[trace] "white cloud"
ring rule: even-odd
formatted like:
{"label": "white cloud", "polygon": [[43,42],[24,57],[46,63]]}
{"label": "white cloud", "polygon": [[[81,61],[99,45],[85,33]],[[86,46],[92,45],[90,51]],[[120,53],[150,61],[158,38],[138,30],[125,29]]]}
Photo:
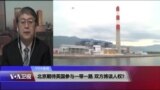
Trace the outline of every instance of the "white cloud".
{"label": "white cloud", "polygon": [[133,42],[128,41],[124,41],[121,43],[122,45],[131,46],[147,46],[156,44],[160,44],[160,42],[158,43],[154,43],[154,40],[152,39],[141,39],[143,40],[131,41]]}

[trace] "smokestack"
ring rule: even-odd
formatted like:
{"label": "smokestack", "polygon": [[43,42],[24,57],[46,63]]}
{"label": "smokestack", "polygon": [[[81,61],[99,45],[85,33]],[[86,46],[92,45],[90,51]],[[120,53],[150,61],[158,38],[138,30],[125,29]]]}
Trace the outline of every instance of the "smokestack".
{"label": "smokestack", "polygon": [[121,51],[120,44],[121,46],[120,37],[120,17],[119,13],[120,9],[118,5],[116,8],[116,47],[118,51],[118,52],[120,55]]}

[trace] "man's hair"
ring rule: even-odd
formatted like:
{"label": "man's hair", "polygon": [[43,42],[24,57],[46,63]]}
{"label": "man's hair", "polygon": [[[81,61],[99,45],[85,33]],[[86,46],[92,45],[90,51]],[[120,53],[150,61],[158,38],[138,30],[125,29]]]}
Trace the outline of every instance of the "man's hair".
{"label": "man's hair", "polygon": [[35,10],[30,7],[23,7],[20,11],[17,17],[16,18],[16,23],[18,23],[18,18],[23,14],[27,14],[32,15],[35,19],[35,23],[37,24],[38,23],[37,16],[36,12],[34,11]]}

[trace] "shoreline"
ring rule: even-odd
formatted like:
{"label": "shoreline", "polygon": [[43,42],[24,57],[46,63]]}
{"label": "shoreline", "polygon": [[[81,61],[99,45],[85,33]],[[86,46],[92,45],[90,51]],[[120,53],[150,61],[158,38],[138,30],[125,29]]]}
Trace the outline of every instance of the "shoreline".
{"label": "shoreline", "polygon": [[53,58],[130,58],[143,57],[160,57],[160,54],[155,54],[141,55],[132,55],[134,54],[126,55],[71,55],[59,54],[55,54],[54,53]]}

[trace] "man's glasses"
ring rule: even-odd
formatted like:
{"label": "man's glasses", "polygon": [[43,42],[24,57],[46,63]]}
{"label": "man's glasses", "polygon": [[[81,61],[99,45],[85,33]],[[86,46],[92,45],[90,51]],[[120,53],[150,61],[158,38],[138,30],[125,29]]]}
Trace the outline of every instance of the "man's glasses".
{"label": "man's glasses", "polygon": [[26,25],[26,23],[30,26],[32,26],[35,22],[35,20],[33,19],[20,19],[19,22],[21,25]]}

